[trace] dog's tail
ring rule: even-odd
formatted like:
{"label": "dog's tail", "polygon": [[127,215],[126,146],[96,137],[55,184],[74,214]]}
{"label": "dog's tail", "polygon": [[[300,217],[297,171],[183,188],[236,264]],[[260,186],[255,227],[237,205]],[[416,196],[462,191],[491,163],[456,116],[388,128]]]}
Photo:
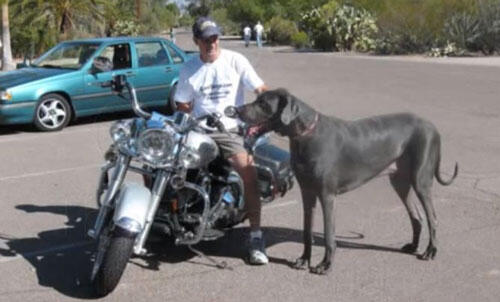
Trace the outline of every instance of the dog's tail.
{"label": "dog's tail", "polygon": [[458,164],[456,161],[454,172],[452,177],[448,180],[443,180],[440,174],[439,167],[440,167],[439,160],[438,163],[436,166],[435,172],[435,176],[437,180],[441,185],[446,186],[450,185],[458,175]]}

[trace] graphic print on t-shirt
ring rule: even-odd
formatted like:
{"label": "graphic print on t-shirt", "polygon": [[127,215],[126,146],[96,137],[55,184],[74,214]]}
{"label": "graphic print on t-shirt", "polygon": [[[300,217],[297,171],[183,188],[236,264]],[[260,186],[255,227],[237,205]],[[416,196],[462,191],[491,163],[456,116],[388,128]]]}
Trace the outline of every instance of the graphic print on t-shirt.
{"label": "graphic print on t-shirt", "polygon": [[218,103],[220,99],[227,97],[231,92],[232,83],[226,83],[224,84],[214,84],[206,86],[200,87],[200,91],[202,94],[207,96],[207,98],[216,103]]}

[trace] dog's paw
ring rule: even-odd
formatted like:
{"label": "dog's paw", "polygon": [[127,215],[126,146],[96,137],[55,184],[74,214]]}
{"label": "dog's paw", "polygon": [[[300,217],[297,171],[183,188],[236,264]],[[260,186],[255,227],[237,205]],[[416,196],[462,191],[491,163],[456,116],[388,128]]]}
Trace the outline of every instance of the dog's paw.
{"label": "dog's paw", "polygon": [[429,246],[424,253],[420,256],[418,258],[422,260],[433,260],[435,257],[437,252],[437,248],[434,246]]}
{"label": "dog's paw", "polygon": [[324,275],[328,274],[331,270],[331,262],[321,262],[320,264],[315,267],[310,268],[310,272],[316,274],[320,275]]}
{"label": "dog's paw", "polygon": [[292,261],[290,266],[295,269],[299,269],[300,270],[305,269],[309,262],[308,260],[302,257],[298,258],[293,262],[294,261]]}
{"label": "dog's paw", "polygon": [[416,252],[417,250],[417,245],[413,244],[414,243],[410,243],[405,245],[401,248],[401,251],[405,253],[412,254]]}

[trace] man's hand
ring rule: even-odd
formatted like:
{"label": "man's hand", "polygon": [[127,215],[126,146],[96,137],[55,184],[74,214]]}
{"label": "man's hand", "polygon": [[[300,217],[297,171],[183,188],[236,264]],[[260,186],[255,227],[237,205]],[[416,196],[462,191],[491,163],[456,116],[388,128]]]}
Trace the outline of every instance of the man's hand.
{"label": "man's hand", "polygon": [[191,102],[185,103],[176,102],[176,106],[178,111],[181,111],[186,113],[190,113],[192,109],[192,104]]}
{"label": "man's hand", "polygon": [[264,84],[260,86],[253,91],[257,94],[257,95],[266,91],[269,89],[267,85],[265,84]]}

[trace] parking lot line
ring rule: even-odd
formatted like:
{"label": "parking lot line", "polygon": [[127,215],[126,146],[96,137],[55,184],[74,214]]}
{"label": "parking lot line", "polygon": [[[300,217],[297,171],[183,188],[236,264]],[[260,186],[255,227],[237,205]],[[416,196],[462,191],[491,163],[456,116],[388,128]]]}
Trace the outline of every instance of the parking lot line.
{"label": "parking lot line", "polygon": [[13,176],[0,177],[0,182],[2,181],[18,179],[33,177],[42,176],[52,174],[67,172],[69,171],[82,170],[99,167],[102,165],[100,164],[94,164],[92,165],[88,165],[76,167],[62,169],[47,171],[31,173],[29,173]]}

